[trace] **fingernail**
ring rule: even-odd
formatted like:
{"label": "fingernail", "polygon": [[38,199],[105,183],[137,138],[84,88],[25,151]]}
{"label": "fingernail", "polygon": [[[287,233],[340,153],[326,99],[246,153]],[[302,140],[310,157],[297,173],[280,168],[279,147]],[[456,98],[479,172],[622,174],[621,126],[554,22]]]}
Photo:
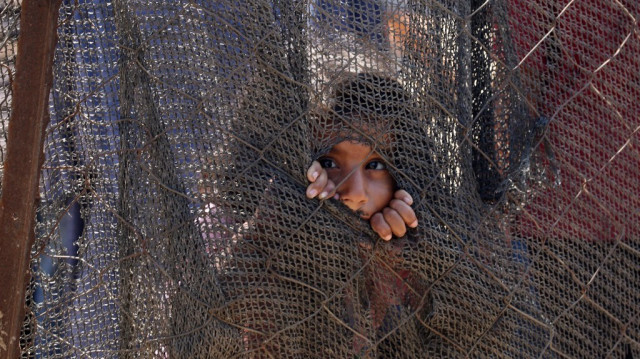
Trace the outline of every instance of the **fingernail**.
{"label": "fingernail", "polygon": [[416,228],[418,225],[418,220],[416,220],[410,224],[409,223],[409,227],[414,228]]}
{"label": "fingernail", "polygon": [[312,176],[312,181],[315,181],[319,175],[319,173],[317,172],[313,172],[311,178]]}
{"label": "fingernail", "polygon": [[315,197],[317,195],[318,191],[316,189],[312,189],[312,190],[308,192],[308,196],[311,198]]}
{"label": "fingernail", "polygon": [[413,202],[411,197],[405,197],[404,199],[405,203],[409,204],[410,206],[412,203]]}
{"label": "fingernail", "polygon": [[333,197],[333,199],[338,200],[339,200],[340,197],[339,194],[335,194]]}
{"label": "fingernail", "polygon": [[390,233],[389,235],[382,237],[385,241],[389,241],[392,237],[392,236]]}
{"label": "fingernail", "polygon": [[328,195],[328,193],[326,192],[322,192],[319,196],[320,199],[325,199]]}

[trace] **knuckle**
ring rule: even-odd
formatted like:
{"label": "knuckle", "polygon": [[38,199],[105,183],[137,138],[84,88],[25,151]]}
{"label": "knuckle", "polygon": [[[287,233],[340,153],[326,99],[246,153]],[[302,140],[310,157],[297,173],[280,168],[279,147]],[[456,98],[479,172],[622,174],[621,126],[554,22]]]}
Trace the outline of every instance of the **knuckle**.
{"label": "knuckle", "polygon": [[405,203],[402,200],[398,199],[392,199],[389,204],[390,204],[390,207],[397,210],[397,209],[402,208]]}
{"label": "knuckle", "polygon": [[382,216],[380,213],[376,213],[375,215],[371,217],[370,221],[372,226],[375,227],[380,227],[384,221]]}

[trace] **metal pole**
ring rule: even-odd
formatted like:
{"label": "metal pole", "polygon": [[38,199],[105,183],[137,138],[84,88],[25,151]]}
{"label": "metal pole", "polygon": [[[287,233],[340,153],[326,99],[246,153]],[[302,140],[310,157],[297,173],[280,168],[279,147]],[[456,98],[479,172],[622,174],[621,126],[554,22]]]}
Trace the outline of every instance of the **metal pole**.
{"label": "metal pole", "polygon": [[49,120],[48,109],[49,94],[52,80],[52,67],[54,50],[57,39],[56,31],[59,7],[62,0],[23,0],[21,8],[20,30],[16,63],[16,76],[13,84],[12,111],[9,123],[7,146],[4,168],[3,189],[0,201],[0,358],[18,358],[20,354],[20,332],[25,316],[25,292],[29,277],[30,250],[34,240],[35,212],[38,200],[39,177],[43,156],[42,147],[44,139],[44,131]]}

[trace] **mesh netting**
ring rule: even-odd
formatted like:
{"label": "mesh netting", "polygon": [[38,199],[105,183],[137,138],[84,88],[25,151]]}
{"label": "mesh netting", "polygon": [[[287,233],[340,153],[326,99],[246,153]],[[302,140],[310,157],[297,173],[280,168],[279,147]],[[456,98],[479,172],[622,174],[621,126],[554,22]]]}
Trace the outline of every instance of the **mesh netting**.
{"label": "mesh netting", "polygon": [[[65,0],[61,7],[50,104],[51,119],[46,134],[27,316],[21,342],[24,357],[46,358],[254,358],[595,357],[640,357],[640,152],[640,27],[640,5],[634,0],[311,0],[180,1],[134,0]],[[365,145],[380,156],[396,185],[411,194],[419,225],[402,237],[383,242],[368,221],[337,199],[307,199],[307,170],[312,162],[343,141]],[[2,35],[9,39],[15,31],[15,7],[3,6]],[[2,82],[0,141],[6,121],[7,81]],[[6,77],[10,57],[1,57],[1,73]]]}
{"label": "mesh netting", "polygon": [[[3,0],[0,4],[0,107],[0,177],[1,179],[4,171],[4,164],[8,124],[11,108],[12,79],[15,73],[15,62],[17,47],[17,41],[19,25],[20,4],[12,0]],[[2,187],[0,183],[0,195],[2,192]]]}

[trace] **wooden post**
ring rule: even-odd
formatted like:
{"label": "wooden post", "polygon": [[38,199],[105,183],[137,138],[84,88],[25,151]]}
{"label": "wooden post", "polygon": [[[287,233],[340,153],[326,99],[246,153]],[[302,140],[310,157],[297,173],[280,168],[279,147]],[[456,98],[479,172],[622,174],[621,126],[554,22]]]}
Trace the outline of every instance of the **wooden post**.
{"label": "wooden post", "polygon": [[61,0],[22,0],[20,30],[16,63],[16,74],[13,85],[12,110],[9,125],[2,191],[0,202],[0,358],[18,358],[20,354],[20,332],[25,316],[25,292],[29,277],[30,251],[34,240],[35,212],[39,196],[39,177],[43,156],[42,146],[45,128],[49,120],[48,108],[52,74],[53,55],[57,38],[56,30]]}

